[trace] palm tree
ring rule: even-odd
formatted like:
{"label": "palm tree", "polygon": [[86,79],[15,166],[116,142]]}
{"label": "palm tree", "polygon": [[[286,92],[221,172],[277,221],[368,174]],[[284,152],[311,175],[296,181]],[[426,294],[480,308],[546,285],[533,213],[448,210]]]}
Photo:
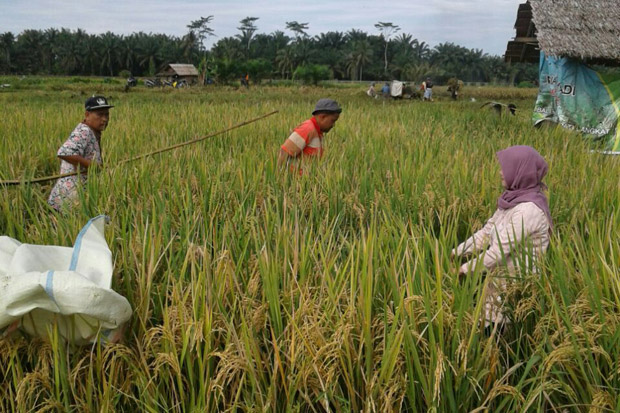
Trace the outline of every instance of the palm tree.
{"label": "palm tree", "polygon": [[408,53],[413,51],[415,43],[417,39],[414,39],[412,35],[407,33],[401,33],[399,36],[395,37],[394,42],[395,46],[399,51]]}
{"label": "palm tree", "polygon": [[136,65],[137,61],[138,40],[136,34],[131,34],[131,35],[124,37],[120,47],[120,63],[121,67],[129,71],[133,75],[137,74],[137,69]]}
{"label": "palm tree", "polygon": [[161,63],[165,61],[172,62],[183,62],[183,54],[181,46],[181,41],[176,38],[176,37],[163,34],[157,34],[153,36],[155,41],[159,46],[160,50],[156,60],[157,66]]}
{"label": "palm tree", "polygon": [[362,40],[366,40],[369,37],[367,33],[361,30],[355,29],[350,29],[345,35],[345,39],[347,43],[352,43],[356,41]]}
{"label": "palm tree", "polygon": [[115,64],[119,62],[120,58],[119,50],[120,39],[117,35],[109,31],[104,34],[100,36],[101,56],[101,61],[100,65],[102,69],[106,69],[109,73],[109,76],[114,76],[115,68]]}
{"label": "palm tree", "polygon": [[199,44],[199,39],[196,34],[192,31],[188,32],[181,40],[181,45],[180,45],[182,52],[183,57],[187,62],[194,60],[196,58],[200,48]]}
{"label": "palm tree", "polygon": [[209,26],[214,17],[212,14],[206,17],[202,17],[196,21],[192,21],[187,27],[190,31],[198,40],[198,46],[200,51],[206,51],[204,44],[205,39],[211,36],[215,36],[214,30]]}
{"label": "palm tree", "polygon": [[432,74],[437,76],[441,76],[445,73],[440,69],[426,62],[421,62],[419,63],[409,64],[402,68],[401,75],[403,79],[414,82],[423,79]]}
{"label": "palm tree", "polygon": [[6,72],[7,74],[11,72],[11,56],[15,39],[14,35],[10,32],[5,32],[0,35],[0,44],[4,52],[6,63],[6,68],[7,68]]}
{"label": "palm tree", "polygon": [[297,39],[302,38],[308,37],[308,34],[305,32],[309,29],[308,23],[300,23],[296,21],[292,21],[290,22],[286,22],[286,28],[291,31],[294,32]]}
{"label": "palm tree", "polygon": [[276,63],[282,77],[284,77],[288,79],[288,75],[293,72],[293,67],[295,59],[295,52],[292,46],[288,46],[278,51],[276,57]]}
{"label": "palm tree", "polygon": [[100,45],[101,41],[99,37],[95,35],[88,35],[88,40],[84,42],[81,49],[84,59],[84,67],[83,71],[85,74],[94,75],[101,73],[100,66]]}
{"label": "palm tree", "polygon": [[80,73],[82,68],[81,50],[79,42],[79,37],[71,32],[70,30],[63,28],[57,36],[57,44],[54,48],[57,59],[57,70],[63,74],[74,75]]}
{"label": "palm tree", "polygon": [[295,66],[303,66],[309,64],[312,57],[315,53],[314,47],[313,43],[314,43],[313,39],[307,37],[303,38],[298,38],[293,44],[294,56],[295,62]]}
{"label": "palm tree", "polygon": [[161,51],[162,53],[161,45],[154,36],[142,33],[138,33],[138,63],[142,70],[150,76],[154,76],[161,59]]}
{"label": "palm tree", "polygon": [[388,55],[387,57],[388,50],[388,46],[390,41],[390,37],[394,34],[400,30],[400,27],[390,22],[379,22],[374,25],[380,32],[385,44],[384,53],[384,72],[387,76],[388,60]]}
{"label": "palm tree", "polygon": [[255,23],[259,18],[257,17],[250,17],[248,16],[240,21],[240,25],[237,29],[241,31],[241,34],[236,36],[245,46],[246,50],[248,60],[250,56],[250,44],[254,35],[257,30]]}
{"label": "palm tree", "polygon": [[500,80],[504,80],[508,78],[509,74],[512,74],[515,70],[515,65],[510,65],[507,67],[503,60],[497,56],[485,56],[482,60],[481,65],[481,69],[483,73],[483,77],[484,81],[489,82],[496,82]]}
{"label": "palm tree", "polygon": [[360,40],[353,43],[351,52],[348,54],[347,63],[347,67],[353,81],[359,74],[358,80],[363,80],[363,66],[369,63],[372,55],[372,49],[368,40]]}
{"label": "palm tree", "polygon": [[43,33],[37,30],[28,29],[23,31],[17,38],[17,48],[28,52],[20,58],[21,67],[20,70],[23,70],[27,73],[38,73],[42,72],[41,67],[41,63],[43,59],[45,47],[44,42],[45,39]]}
{"label": "palm tree", "polygon": [[347,44],[344,33],[335,31],[329,31],[331,32],[322,33],[314,37],[314,49],[321,51],[313,56],[313,63],[324,65],[330,67],[335,78],[342,78],[347,77],[348,73],[346,66],[346,60],[348,49],[346,48]]}
{"label": "palm tree", "polygon": [[291,39],[283,32],[279,30],[277,30],[270,34],[271,39],[271,43],[273,44],[276,51],[286,48],[289,43]]}
{"label": "palm tree", "polygon": [[420,42],[416,39],[415,39],[413,44],[414,54],[417,60],[420,61],[425,60],[430,57],[431,53],[431,50],[428,44],[424,41]]}
{"label": "palm tree", "polygon": [[484,80],[484,68],[483,59],[488,55],[480,49],[471,49],[467,55],[467,61],[466,68],[467,66],[471,81],[472,80]]}
{"label": "palm tree", "polygon": [[60,43],[58,39],[60,35],[60,33],[57,29],[51,28],[46,30],[43,34],[41,54],[42,54],[42,62],[44,66],[47,74],[52,74],[57,60],[57,50]]}
{"label": "palm tree", "polygon": [[315,37],[316,46],[322,49],[339,49],[343,47],[346,43],[345,36],[342,32],[332,31],[326,33],[322,33]]}
{"label": "palm tree", "polygon": [[291,38],[281,31],[277,30],[266,36],[266,44],[262,50],[262,55],[259,51],[258,56],[262,56],[266,58],[271,61],[273,67],[278,67],[278,62],[277,57],[279,52],[287,48],[291,40]]}
{"label": "palm tree", "polygon": [[430,62],[452,76],[460,77],[461,78],[464,71],[464,66],[466,63],[466,56],[468,51],[466,48],[447,42],[438,44],[434,49],[430,57]]}
{"label": "palm tree", "polygon": [[410,34],[402,33],[401,35],[396,37],[393,41],[393,50],[394,56],[391,67],[395,70],[392,71],[396,74],[396,77],[401,77],[404,68],[417,60],[414,54],[414,48],[415,40]]}
{"label": "palm tree", "polygon": [[243,58],[242,49],[242,45],[239,39],[232,37],[226,37],[221,39],[212,47],[211,51],[216,59],[223,59],[232,61],[239,60]]}

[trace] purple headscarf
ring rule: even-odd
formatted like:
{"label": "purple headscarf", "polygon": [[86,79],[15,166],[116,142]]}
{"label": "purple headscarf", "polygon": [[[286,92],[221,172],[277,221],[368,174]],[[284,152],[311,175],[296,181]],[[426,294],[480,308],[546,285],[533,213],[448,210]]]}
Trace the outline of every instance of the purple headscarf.
{"label": "purple headscarf", "polygon": [[507,188],[498,199],[497,204],[498,208],[503,209],[509,209],[514,207],[520,203],[528,202],[532,202],[540,208],[546,215],[551,229],[552,225],[552,220],[547,198],[543,192],[546,187],[542,182],[543,177],[546,175],[548,168],[547,164],[543,157],[533,148],[529,146],[513,146],[497,152],[496,155],[501,167],[503,173]]}

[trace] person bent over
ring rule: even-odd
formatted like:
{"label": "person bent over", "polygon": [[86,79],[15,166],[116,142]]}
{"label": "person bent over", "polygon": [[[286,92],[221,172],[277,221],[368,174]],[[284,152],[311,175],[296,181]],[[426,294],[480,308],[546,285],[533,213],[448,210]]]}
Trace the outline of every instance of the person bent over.
{"label": "person bent over", "polygon": [[547,198],[543,190],[547,187],[541,182],[547,172],[547,164],[543,157],[533,148],[528,146],[513,146],[496,153],[501,168],[500,172],[504,191],[497,201],[497,209],[493,215],[480,230],[452,251],[452,256],[468,256],[481,251],[483,255],[472,259],[459,268],[459,277],[465,276],[481,264],[486,274],[486,290],[484,300],[485,327],[491,327],[494,323],[502,326],[506,321],[502,296],[507,287],[506,274],[512,278],[518,272],[538,273],[537,262],[547,249],[549,244],[552,221]]}
{"label": "person bent over", "polygon": [[432,95],[433,83],[430,77],[428,77],[425,82],[423,82],[422,86],[424,94],[423,96],[423,100],[426,101],[433,101]]}
{"label": "person bent over", "polygon": [[319,158],[323,156],[324,151],[323,140],[324,134],[331,130],[339,118],[342,109],[338,103],[334,100],[325,98],[318,101],[312,114],[313,116],[296,127],[281,147],[278,159],[278,164],[287,164],[291,170],[296,169],[302,174],[301,163],[304,157]]}

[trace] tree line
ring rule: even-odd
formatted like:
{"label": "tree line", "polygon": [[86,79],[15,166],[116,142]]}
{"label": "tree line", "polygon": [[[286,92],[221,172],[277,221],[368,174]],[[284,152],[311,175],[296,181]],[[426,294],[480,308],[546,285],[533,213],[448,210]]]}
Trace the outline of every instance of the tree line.
{"label": "tree line", "polygon": [[308,35],[309,24],[295,21],[287,22],[285,28],[267,34],[258,32],[258,17],[246,17],[240,21],[237,35],[220,38],[209,48],[204,47],[207,39],[217,35],[210,26],[214,16],[207,16],[191,22],[187,27],[188,31],[183,37],[140,32],[129,35],[120,35],[110,32],[102,34],[89,34],[80,29],[74,31],[67,29],[25,30],[17,35],[7,32],[0,34],[0,73],[9,74],[124,76],[130,73],[136,76],[154,76],[166,63],[192,63],[198,68],[202,78],[226,82],[248,74],[254,82],[264,79],[310,79],[315,81],[330,78],[342,80],[391,80],[418,81],[430,75],[438,83],[454,77],[464,81],[514,84],[523,81],[534,81],[537,77],[537,66],[530,64],[506,64],[501,57],[486,54],[480,49],[471,49],[448,42],[431,47],[427,43],[401,31],[400,27],[390,22],[379,22],[375,25],[377,33],[368,33],[354,28],[346,32],[331,31],[312,36]]}

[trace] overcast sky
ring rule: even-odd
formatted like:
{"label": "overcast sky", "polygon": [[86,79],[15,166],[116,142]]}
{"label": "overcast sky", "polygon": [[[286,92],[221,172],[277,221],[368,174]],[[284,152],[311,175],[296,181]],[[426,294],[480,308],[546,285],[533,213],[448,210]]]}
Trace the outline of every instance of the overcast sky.
{"label": "overcast sky", "polygon": [[237,34],[240,20],[247,16],[260,17],[256,23],[259,33],[269,33],[279,29],[285,31],[285,21],[309,22],[309,35],[330,31],[346,31],[353,28],[372,33],[377,32],[373,25],[379,21],[391,22],[401,27],[401,31],[433,46],[443,42],[451,42],[470,48],[482,49],[488,54],[501,55],[505,52],[507,41],[516,35],[513,28],[519,4],[526,0],[358,0],[320,0],[308,1],[274,0],[270,1],[258,0],[117,0],[83,1],[61,0],[0,0],[0,32],[12,31],[15,35],[26,29],[68,28],[73,30],[80,28],[94,34],[110,31],[119,34],[128,34],[139,31],[183,36],[187,31],[187,24],[203,16],[213,15],[212,27],[218,37],[209,39],[209,46],[220,38]]}

